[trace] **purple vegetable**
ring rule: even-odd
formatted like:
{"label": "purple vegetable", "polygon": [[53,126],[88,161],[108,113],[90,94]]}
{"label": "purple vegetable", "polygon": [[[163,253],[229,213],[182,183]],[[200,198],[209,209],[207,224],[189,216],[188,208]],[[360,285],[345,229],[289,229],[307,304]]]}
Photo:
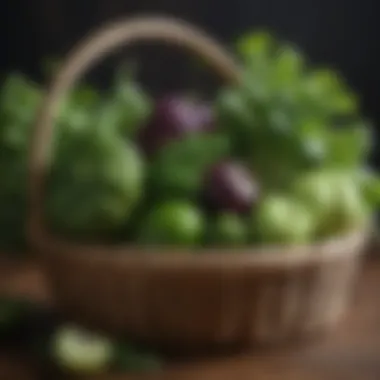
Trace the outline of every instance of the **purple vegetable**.
{"label": "purple vegetable", "polygon": [[202,132],[207,132],[212,130],[214,126],[214,116],[211,107],[203,102],[187,99],[183,97],[171,95],[163,97],[156,102],[155,109],[152,117],[150,121],[141,131],[138,138],[141,149],[148,155],[152,155],[159,149],[164,146],[167,142],[178,139],[190,134]]}
{"label": "purple vegetable", "polygon": [[207,174],[205,180],[205,198],[210,205],[219,211],[229,211],[237,213],[244,213],[250,210],[256,201],[259,195],[259,187],[249,171],[243,166],[234,162],[223,162],[214,166]]}

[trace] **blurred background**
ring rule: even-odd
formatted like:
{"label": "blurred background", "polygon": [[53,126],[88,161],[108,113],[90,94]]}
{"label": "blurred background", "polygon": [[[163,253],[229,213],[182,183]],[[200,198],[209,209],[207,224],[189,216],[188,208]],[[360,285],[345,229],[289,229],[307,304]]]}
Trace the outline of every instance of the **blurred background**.
{"label": "blurred background", "polygon": [[[364,113],[374,121],[377,136],[376,147],[372,161],[379,169],[380,162],[380,150],[378,141],[380,116],[378,101],[380,97],[379,45],[380,27],[376,10],[376,0],[237,0],[229,1],[201,0],[26,0],[1,1],[0,10],[1,45],[0,66],[1,73],[16,69],[20,69],[36,79],[41,79],[41,63],[46,56],[61,56],[81,37],[92,28],[105,21],[126,15],[147,12],[157,12],[179,16],[203,27],[225,43],[230,44],[238,34],[248,29],[263,28],[273,31],[281,38],[295,43],[308,55],[313,63],[331,66],[340,70],[354,89],[362,96]],[[166,89],[177,86],[185,86],[194,79],[187,72],[186,61],[176,52],[159,49],[159,52],[149,51],[150,59],[143,59],[142,80],[153,90]],[[106,78],[110,63],[106,63],[95,75],[97,81]]]}

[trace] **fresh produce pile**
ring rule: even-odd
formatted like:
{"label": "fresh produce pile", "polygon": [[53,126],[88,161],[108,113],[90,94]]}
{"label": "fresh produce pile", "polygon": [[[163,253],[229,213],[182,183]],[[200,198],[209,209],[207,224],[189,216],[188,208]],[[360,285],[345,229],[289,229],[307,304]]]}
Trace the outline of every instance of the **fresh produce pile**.
{"label": "fresh produce pile", "polygon": [[[243,80],[239,86],[227,86],[220,89],[212,102],[177,94],[168,94],[154,101],[136,84],[127,72],[120,70],[110,91],[103,94],[86,85],[78,86],[64,103],[55,128],[54,141],[54,162],[48,181],[46,212],[50,225],[61,234],[77,240],[125,241],[140,245],[213,246],[240,246],[248,244],[294,244],[307,243],[365,228],[380,199],[380,183],[376,175],[365,168],[372,138],[369,124],[362,119],[357,98],[341,77],[332,70],[311,68],[297,49],[290,45],[276,41],[269,34],[255,33],[242,36],[236,46],[244,67]],[[41,89],[21,76],[11,75],[2,87],[0,104],[0,248],[16,247],[23,239],[23,226],[25,219],[26,155],[32,120],[41,97]]]}
{"label": "fresh produce pile", "polygon": [[114,339],[96,332],[90,331],[70,323],[51,309],[22,298],[3,297],[0,300],[0,347],[7,349],[13,348],[32,355],[50,374],[49,378],[55,378],[58,373],[85,375],[101,373],[108,371],[119,372],[148,372],[160,370],[163,364],[162,360],[158,355],[154,354],[123,339]]}

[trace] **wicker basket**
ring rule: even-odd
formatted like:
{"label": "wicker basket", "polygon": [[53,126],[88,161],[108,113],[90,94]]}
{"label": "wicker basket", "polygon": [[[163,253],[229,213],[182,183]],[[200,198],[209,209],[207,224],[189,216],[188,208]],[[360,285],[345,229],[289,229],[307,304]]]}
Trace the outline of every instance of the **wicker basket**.
{"label": "wicker basket", "polygon": [[366,236],[364,231],[319,244],[289,248],[279,247],[247,248],[232,252],[211,249],[200,252],[176,252],[160,249],[153,252],[128,246],[114,249],[98,246],[83,246],[63,241],[47,231],[42,212],[44,181],[49,165],[49,150],[53,121],[61,100],[85,71],[107,53],[121,46],[148,39],[172,43],[192,51],[205,60],[229,83],[239,83],[239,67],[218,44],[193,27],[173,19],[154,17],[143,17],[117,23],[103,29],[83,41],[70,55],[47,91],[36,125],[30,152],[30,208],[29,233],[32,243],[39,251],[58,304],[71,317],[83,323],[117,334],[128,334],[140,339],[174,344],[179,347],[190,345],[271,343],[326,329],[334,325],[346,307]]}

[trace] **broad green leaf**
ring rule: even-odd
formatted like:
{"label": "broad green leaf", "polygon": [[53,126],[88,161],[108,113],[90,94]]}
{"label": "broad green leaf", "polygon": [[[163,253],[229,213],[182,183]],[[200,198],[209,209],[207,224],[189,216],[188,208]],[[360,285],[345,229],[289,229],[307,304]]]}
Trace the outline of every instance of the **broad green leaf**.
{"label": "broad green leaf", "polygon": [[359,166],[364,163],[369,153],[371,145],[371,135],[367,126],[363,125],[359,125],[357,126],[337,129],[333,129],[327,132],[327,138],[328,150],[327,163],[329,166],[341,168],[350,168]]}
{"label": "broad green leaf", "polygon": [[374,207],[378,209],[380,206],[380,176],[376,173],[372,171],[364,170],[359,171],[359,180],[364,197],[369,204]]}
{"label": "broad green leaf", "polygon": [[285,86],[291,86],[299,84],[295,82],[300,79],[304,69],[304,61],[303,57],[299,51],[294,48],[290,46],[282,46],[277,53],[274,59],[274,64],[272,73],[273,77],[274,84],[276,88],[281,88]]}
{"label": "broad green leaf", "polygon": [[332,114],[355,114],[358,110],[358,101],[356,97],[347,87],[343,81],[335,71],[324,69],[326,70],[317,70],[311,73],[306,79],[304,86],[305,96],[306,96],[319,107],[327,113]]}
{"label": "broad green leaf", "polygon": [[161,150],[154,161],[151,169],[150,178],[153,187],[158,194],[168,198],[172,196],[187,197],[192,198],[198,195],[201,188],[203,177],[206,171],[210,166],[224,157],[229,153],[229,144],[228,139],[224,136],[216,134],[217,135],[197,135],[178,141],[174,141]]}
{"label": "broad green leaf", "polygon": [[273,51],[275,47],[275,42],[273,38],[270,33],[264,31],[258,32],[248,33],[239,38],[236,45],[238,53],[246,60],[250,62],[256,59],[266,59],[270,56]]}
{"label": "broad green leaf", "polygon": [[122,65],[116,73],[116,81],[111,97],[115,108],[114,112],[117,113],[119,120],[119,130],[124,136],[133,137],[137,131],[149,117],[152,111],[153,106],[152,101],[138,84],[133,79],[133,71],[128,67]]}
{"label": "broad green leaf", "polygon": [[35,84],[22,75],[17,73],[9,75],[6,79],[5,82],[1,88],[0,99],[0,113],[4,115],[10,121],[14,121],[23,124],[31,124],[34,120],[36,109],[41,99],[42,94],[40,88]]}
{"label": "broad green leaf", "polygon": [[69,94],[69,95],[62,104],[59,115],[57,124],[57,129],[65,129],[74,133],[81,130],[94,127],[93,122],[95,118],[94,116],[98,110],[101,103],[100,95],[96,90],[87,85],[81,85]]}

